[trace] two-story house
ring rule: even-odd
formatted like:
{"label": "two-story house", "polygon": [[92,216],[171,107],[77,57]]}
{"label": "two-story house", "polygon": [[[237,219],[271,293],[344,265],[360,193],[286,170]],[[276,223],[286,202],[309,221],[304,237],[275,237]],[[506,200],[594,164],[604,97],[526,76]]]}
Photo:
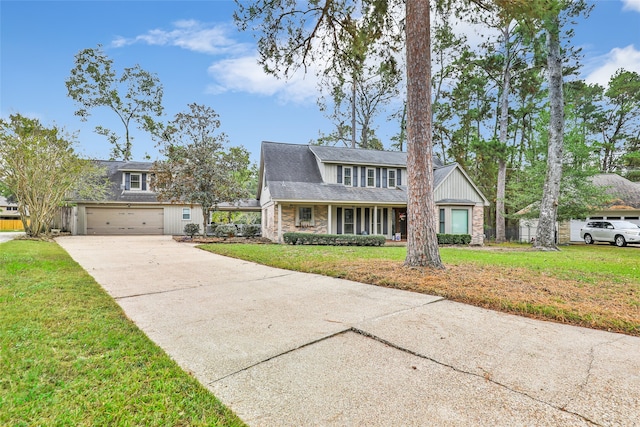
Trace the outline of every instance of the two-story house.
{"label": "two-story house", "polygon": [[98,201],[80,200],[82,199],[70,200],[73,205],[73,211],[68,217],[72,219],[62,228],[68,228],[73,234],[86,235],[108,235],[115,234],[148,235],[158,234],[179,235],[184,233],[184,225],[188,223],[202,224],[202,209],[198,206],[165,202],[160,202],[152,187],[151,162],[99,161],[99,166],[105,169],[110,187],[106,197]]}
{"label": "two-story house", "polygon": [[[406,238],[407,220],[407,189],[406,153],[321,146],[262,142],[258,197],[262,211],[262,236],[281,243],[284,233],[292,231],[331,234],[378,234],[390,239],[397,237]],[[488,201],[461,167],[457,164],[444,165],[436,160],[434,164],[434,192],[439,220],[439,233],[458,234],[471,234],[472,244],[481,245],[484,240],[484,207],[489,205]]]}

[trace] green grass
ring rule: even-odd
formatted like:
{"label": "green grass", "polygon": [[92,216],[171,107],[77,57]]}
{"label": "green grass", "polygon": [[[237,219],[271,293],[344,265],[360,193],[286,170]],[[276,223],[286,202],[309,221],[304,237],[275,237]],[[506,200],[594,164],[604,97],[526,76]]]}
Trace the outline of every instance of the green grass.
{"label": "green grass", "polygon": [[455,301],[526,316],[640,336],[640,247],[619,248],[607,245],[577,245],[564,247],[558,252],[532,251],[528,245],[498,245],[482,248],[440,247],[441,256],[446,268],[445,272],[402,267],[407,252],[405,247],[350,247],[230,244],[220,245],[213,244],[200,246],[205,250],[228,256],[286,269],[321,274],[374,284],[442,296]]}
{"label": "green grass", "polygon": [[[525,268],[563,280],[571,279],[589,283],[605,280],[615,282],[629,282],[640,283],[640,250],[632,247],[621,248],[605,245],[588,246],[584,245],[563,246],[559,252],[550,252],[519,250],[471,250],[467,248],[447,247],[439,248],[444,265],[472,264],[478,266],[500,266],[512,268]],[[280,268],[304,271],[305,266],[314,265],[314,270],[318,270],[317,264],[327,264],[344,260],[367,260],[404,261],[407,248],[398,246],[380,247],[308,246],[243,244],[234,244],[218,245],[202,245],[204,249],[223,255],[247,260]],[[505,245],[504,249],[527,249],[525,245]]]}
{"label": "green grass", "polygon": [[240,426],[245,425],[199,383],[183,371],[127,318],[117,304],[55,243],[22,240],[0,244],[0,390],[0,425],[15,426],[107,426]]}

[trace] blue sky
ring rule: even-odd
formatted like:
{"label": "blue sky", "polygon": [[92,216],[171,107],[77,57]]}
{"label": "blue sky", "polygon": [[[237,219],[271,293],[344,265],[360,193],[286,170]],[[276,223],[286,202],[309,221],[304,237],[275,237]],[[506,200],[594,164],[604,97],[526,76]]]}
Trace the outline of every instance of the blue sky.
{"label": "blue sky", "polygon": [[[82,49],[101,45],[118,70],[138,64],[144,69],[157,74],[164,87],[165,121],[187,109],[187,104],[194,102],[212,107],[220,116],[223,131],[228,135],[232,145],[243,145],[251,152],[253,161],[258,161],[260,142],[264,140],[304,144],[318,137],[320,131],[329,133],[333,126],[322,114],[315,103],[318,93],[315,77],[299,75],[289,82],[264,75],[256,62],[255,40],[252,34],[238,32],[232,21],[235,2],[228,0],[176,1],[0,1],[0,115],[5,118],[16,113],[38,118],[46,125],[58,125],[70,132],[77,132],[80,153],[88,157],[108,159],[111,147],[104,138],[92,132],[97,124],[122,132],[114,113],[105,109],[94,110],[86,123],[73,116],[75,104],[67,95],[65,81],[74,65],[74,55]],[[595,7],[590,17],[577,25],[574,44],[583,47],[583,76],[588,82],[606,85],[610,75],[619,67],[640,72],[640,0],[591,0]],[[133,158],[141,161],[147,153],[154,159],[158,157],[157,150],[144,133],[135,132]],[[387,147],[398,126],[381,117],[378,133]]]}

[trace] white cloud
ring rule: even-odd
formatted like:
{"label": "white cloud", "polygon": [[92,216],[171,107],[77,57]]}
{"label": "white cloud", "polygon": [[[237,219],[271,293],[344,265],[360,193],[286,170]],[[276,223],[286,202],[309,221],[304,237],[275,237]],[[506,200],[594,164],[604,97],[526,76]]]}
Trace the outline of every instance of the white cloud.
{"label": "white cloud", "polygon": [[622,48],[614,48],[608,53],[592,60],[590,63],[592,70],[588,72],[585,81],[590,84],[597,83],[604,87],[607,87],[609,80],[614,73],[621,68],[630,71],[636,71],[640,70],[640,51],[635,48],[633,44]]}
{"label": "white cloud", "polygon": [[314,102],[318,95],[317,81],[313,70],[308,70],[306,76],[300,71],[287,80],[277,78],[265,73],[257,62],[257,56],[244,56],[246,57],[235,58],[218,61],[209,67],[208,71],[217,83],[209,85],[208,92],[212,93],[235,92],[242,92],[266,96],[276,96],[282,103],[305,103]]}
{"label": "white cloud", "polygon": [[227,36],[231,31],[231,26],[223,24],[213,25],[208,25],[195,20],[181,20],[173,23],[173,29],[168,31],[161,29],[157,29],[149,30],[147,33],[130,38],[118,37],[112,42],[112,46],[117,47],[121,47],[137,43],[145,43],[151,45],[166,46],[164,45],[174,46],[201,53],[216,55],[234,52],[241,52],[246,51],[247,45],[238,42]]}
{"label": "white cloud", "polygon": [[640,0],[622,0],[623,4],[623,10],[628,10],[633,11],[640,12]]}

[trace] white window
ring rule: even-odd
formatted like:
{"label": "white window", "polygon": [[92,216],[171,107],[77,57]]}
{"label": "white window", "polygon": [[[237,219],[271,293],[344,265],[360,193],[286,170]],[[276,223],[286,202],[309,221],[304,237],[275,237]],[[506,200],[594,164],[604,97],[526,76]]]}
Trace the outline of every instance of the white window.
{"label": "white window", "polygon": [[314,216],[313,207],[309,206],[302,206],[298,208],[297,213],[296,224],[298,226],[303,227],[314,226]]}
{"label": "white window", "polygon": [[142,183],[141,174],[131,173],[130,176],[130,189],[133,190],[141,190],[142,188]]}
{"label": "white window", "polygon": [[388,187],[391,188],[395,187],[396,185],[396,171],[394,170],[389,169],[388,172]]}
{"label": "white window", "polygon": [[373,169],[367,169],[367,186],[370,187],[375,187],[375,170]]}
{"label": "white window", "polygon": [[451,209],[451,234],[469,234],[469,229],[468,225],[469,217],[469,211],[466,209]]}
{"label": "white window", "polygon": [[191,208],[187,207],[182,209],[182,220],[191,220]]}
{"label": "white window", "polygon": [[352,186],[352,168],[349,166],[345,166],[347,167],[343,167],[343,174],[344,174],[343,178],[343,182],[345,186]]}

